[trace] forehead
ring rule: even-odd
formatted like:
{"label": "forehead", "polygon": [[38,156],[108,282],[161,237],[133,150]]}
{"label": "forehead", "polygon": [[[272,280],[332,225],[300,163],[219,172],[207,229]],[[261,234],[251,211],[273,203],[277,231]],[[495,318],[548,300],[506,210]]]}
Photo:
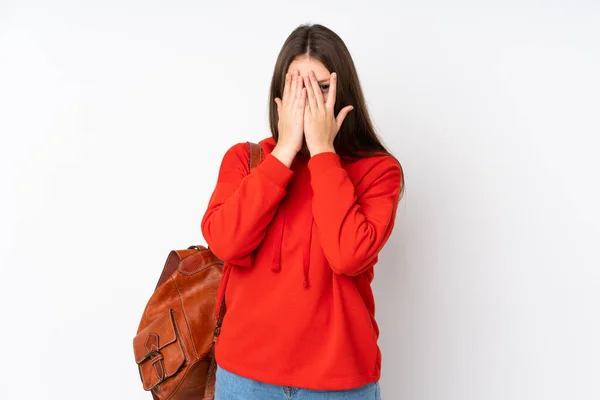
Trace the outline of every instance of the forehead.
{"label": "forehead", "polygon": [[318,80],[321,80],[329,78],[330,72],[319,60],[304,55],[295,58],[290,64],[287,72],[291,72],[295,69],[299,70],[301,76],[307,76],[310,70],[314,71],[316,76]]}

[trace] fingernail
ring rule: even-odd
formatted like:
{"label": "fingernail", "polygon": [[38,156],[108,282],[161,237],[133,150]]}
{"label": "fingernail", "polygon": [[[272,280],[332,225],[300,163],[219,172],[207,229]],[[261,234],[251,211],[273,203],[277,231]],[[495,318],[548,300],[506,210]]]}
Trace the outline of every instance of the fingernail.
{"label": "fingernail", "polygon": [[333,79],[337,78],[337,76],[336,72],[334,72],[333,71],[332,76]]}

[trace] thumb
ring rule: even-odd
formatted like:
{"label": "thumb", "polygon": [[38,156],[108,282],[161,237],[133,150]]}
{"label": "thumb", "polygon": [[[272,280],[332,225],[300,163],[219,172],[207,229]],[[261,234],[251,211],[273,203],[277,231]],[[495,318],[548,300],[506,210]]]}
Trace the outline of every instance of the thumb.
{"label": "thumb", "polygon": [[338,130],[340,129],[343,122],[346,117],[350,111],[351,111],[355,108],[352,106],[346,106],[339,112],[337,117],[336,118],[336,119]]}

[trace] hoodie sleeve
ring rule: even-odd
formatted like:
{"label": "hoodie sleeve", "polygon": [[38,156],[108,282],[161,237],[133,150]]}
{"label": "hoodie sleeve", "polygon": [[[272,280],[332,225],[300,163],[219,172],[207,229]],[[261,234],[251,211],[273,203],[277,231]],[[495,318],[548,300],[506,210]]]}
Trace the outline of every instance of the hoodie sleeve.
{"label": "hoodie sleeve", "polygon": [[313,192],[313,213],[320,243],[326,257],[334,273],[355,276],[368,269],[390,236],[394,223],[401,187],[401,167],[393,157],[382,157],[367,173],[363,181],[368,187],[357,199],[354,184],[341,164],[339,156],[331,151],[315,155],[309,162]]}
{"label": "hoodie sleeve", "polygon": [[261,163],[250,172],[248,164],[249,151],[247,143],[239,143],[229,149],[223,158],[220,168],[217,183],[201,222],[201,228],[204,238],[215,255],[227,263],[248,267],[252,264],[254,251],[264,238],[266,230],[286,192],[286,187],[293,174],[291,170],[271,154],[267,154]]}

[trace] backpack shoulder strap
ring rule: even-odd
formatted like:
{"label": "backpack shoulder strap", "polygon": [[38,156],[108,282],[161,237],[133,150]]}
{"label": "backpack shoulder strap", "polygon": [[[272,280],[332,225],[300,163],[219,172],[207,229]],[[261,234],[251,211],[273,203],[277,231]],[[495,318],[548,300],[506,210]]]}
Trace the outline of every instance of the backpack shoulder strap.
{"label": "backpack shoulder strap", "polygon": [[[215,343],[219,335],[226,310],[225,295],[223,291],[221,303],[218,307],[218,314],[212,340],[210,361],[205,382],[204,399],[211,399],[214,397],[216,378],[216,373],[217,365],[215,355]],[[260,145],[252,142],[247,142],[249,149],[248,166],[250,171],[258,165],[262,159],[263,153]]]}
{"label": "backpack shoulder strap", "polygon": [[250,171],[259,164],[262,159],[263,154],[262,153],[262,149],[260,145],[252,142],[248,142],[249,150],[249,169]]}

